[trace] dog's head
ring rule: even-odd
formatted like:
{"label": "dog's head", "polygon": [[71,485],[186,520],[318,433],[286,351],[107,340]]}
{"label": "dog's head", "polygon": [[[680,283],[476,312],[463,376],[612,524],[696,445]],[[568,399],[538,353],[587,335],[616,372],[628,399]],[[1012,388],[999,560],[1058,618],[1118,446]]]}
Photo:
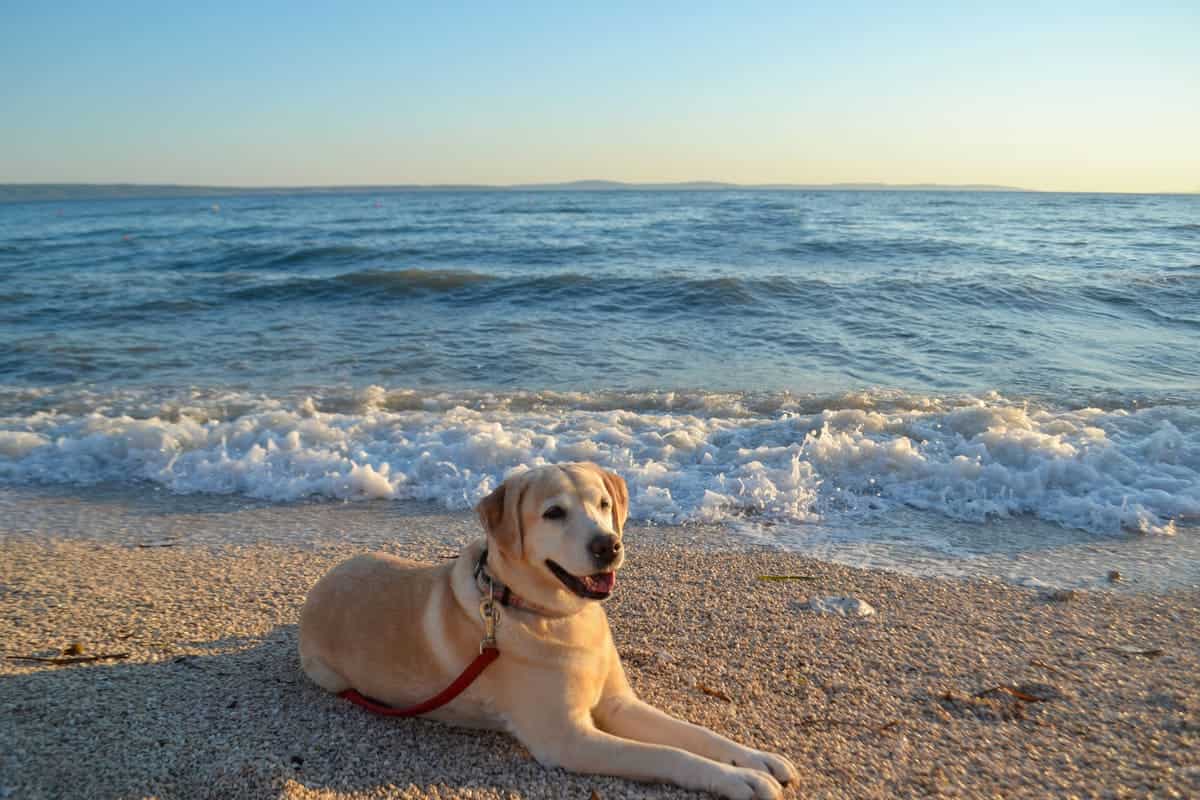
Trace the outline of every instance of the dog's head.
{"label": "dog's head", "polygon": [[615,572],[623,564],[622,529],[628,515],[628,493],[624,479],[591,463],[573,463],[536,468],[510,478],[478,504],[477,511],[488,536],[490,550],[496,552],[496,575],[519,594],[536,603],[564,611],[578,610],[586,600],[603,600],[611,594],[615,585]]}

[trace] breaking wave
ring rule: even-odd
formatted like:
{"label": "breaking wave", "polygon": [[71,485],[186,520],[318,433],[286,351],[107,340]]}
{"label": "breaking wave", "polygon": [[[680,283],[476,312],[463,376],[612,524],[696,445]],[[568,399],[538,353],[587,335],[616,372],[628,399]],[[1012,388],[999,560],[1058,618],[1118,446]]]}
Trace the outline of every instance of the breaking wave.
{"label": "breaking wave", "polygon": [[881,514],[906,506],[969,522],[1027,514],[1069,527],[1107,533],[1122,530],[1164,534],[1200,516],[1200,413],[1185,405],[1064,408],[997,395],[925,396],[892,391],[831,396],[686,392],[426,392],[370,387],[365,390],[276,397],[215,390],[163,396],[131,389],[102,394],[54,389],[0,390],[0,454],[0,482],[84,484],[115,481],[147,481],[181,493],[235,493],[282,502],[306,497],[415,499],[440,503],[450,509],[466,509],[511,473],[542,463],[588,459],[619,472],[629,482],[633,518],[657,522],[726,521],[749,516],[804,524],[834,515]]}

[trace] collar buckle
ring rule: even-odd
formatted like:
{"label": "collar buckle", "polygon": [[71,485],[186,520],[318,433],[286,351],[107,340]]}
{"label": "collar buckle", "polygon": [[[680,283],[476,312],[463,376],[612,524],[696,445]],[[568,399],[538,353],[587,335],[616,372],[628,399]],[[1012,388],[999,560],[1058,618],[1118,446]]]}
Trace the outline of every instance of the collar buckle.
{"label": "collar buckle", "polygon": [[484,635],[479,647],[481,655],[487,649],[496,647],[496,630],[499,619],[499,614],[495,600],[495,585],[493,577],[485,570],[487,553],[486,547],[481,553],[475,568],[475,576],[477,585],[481,583],[481,578],[485,578],[487,582],[486,590],[481,587],[482,598],[479,607],[479,613],[484,625]]}
{"label": "collar buckle", "polygon": [[482,596],[480,607],[480,615],[484,622],[486,634],[494,644],[494,632],[499,619],[499,610],[498,605],[548,618],[555,618],[566,616],[531,602],[517,595],[506,585],[498,583],[486,568],[488,551],[485,547],[480,554],[474,569],[475,584]]}

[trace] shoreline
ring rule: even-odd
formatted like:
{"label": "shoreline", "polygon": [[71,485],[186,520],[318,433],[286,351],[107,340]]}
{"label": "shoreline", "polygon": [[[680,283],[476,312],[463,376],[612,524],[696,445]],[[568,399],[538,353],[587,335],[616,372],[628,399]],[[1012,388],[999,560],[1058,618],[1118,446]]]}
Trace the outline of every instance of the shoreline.
{"label": "shoreline", "polygon": [[[1191,756],[1200,745],[1200,630],[1194,623],[1200,589],[1135,594],[1086,590],[1061,603],[1038,591],[988,580],[923,578],[853,568],[727,539],[721,549],[716,530],[660,526],[628,530],[631,558],[606,609],[633,688],[662,709],[793,759],[803,777],[787,797],[1046,796],[1189,796],[1200,792],[1200,768]],[[148,496],[131,508],[117,497],[73,502],[66,492],[44,505],[39,528],[9,495],[0,498],[0,641],[4,641],[0,670],[0,793],[7,797],[437,797],[442,798],[699,797],[684,790],[542,769],[513,738],[432,723],[375,718],[315,688],[299,671],[295,626],[306,589],[330,566],[355,552],[376,549],[432,562],[479,533],[473,515],[370,504],[273,505],[235,498]],[[853,595],[875,606],[875,616],[857,619],[802,610],[805,596]],[[128,657],[70,666],[11,660],[12,655],[52,657],[77,641],[85,654],[129,653]],[[763,581],[761,575],[805,575],[810,581]]]}
{"label": "shoreline", "polygon": [[[1178,589],[1200,589],[1200,524],[1184,523],[1175,535],[1122,533],[1102,535],[1073,530],[1028,515],[979,523],[953,520],[936,513],[902,508],[877,517],[796,524],[753,519],[673,524],[631,521],[628,527],[632,539],[657,544],[682,544],[709,552],[788,552],[818,561],[923,578],[994,580],[1032,588],[1159,594]],[[438,503],[416,500],[311,498],[292,501],[262,500],[238,494],[178,493],[153,483],[97,485],[51,484],[0,485],[0,542],[14,538],[67,538],[139,546],[202,545],[211,548],[268,541],[299,547],[313,547],[331,543],[384,547],[400,536],[431,551],[440,548],[456,549],[480,534],[474,512],[449,510]],[[1107,576],[1115,569],[1122,577],[1114,583]]]}

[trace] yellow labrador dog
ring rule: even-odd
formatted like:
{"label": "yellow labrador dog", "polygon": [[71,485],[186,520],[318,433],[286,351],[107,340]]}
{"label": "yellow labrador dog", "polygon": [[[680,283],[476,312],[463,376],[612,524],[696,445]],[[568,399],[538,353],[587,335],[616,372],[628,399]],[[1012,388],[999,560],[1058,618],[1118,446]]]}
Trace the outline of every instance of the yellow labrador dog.
{"label": "yellow labrador dog", "polygon": [[479,652],[485,629],[480,604],[489,593],[502,604],[495,636],[501,656],[457,698],[426,716],[455,724],[508,730],[544,765],[646,781],[668,782],[730,798],[778,798],[782,785],[799,777],[786,758],[742,746],[705,728],[678,720],[639,700],[628,684],[600,601],[612,594],[625,554],[620,536],[628,513],[628,491],[622,478],[588,463],[540,467],[510,478],[476,507],[488,536],[467,546],[456,560],[441,566],[422,565],[383,554],[360,555],[336,567],[313,587],[301,614],[300,649],[303,669],[314,682],[335,694],[349,688],[392,705],[408,705],[430,698],[448,685]]}

